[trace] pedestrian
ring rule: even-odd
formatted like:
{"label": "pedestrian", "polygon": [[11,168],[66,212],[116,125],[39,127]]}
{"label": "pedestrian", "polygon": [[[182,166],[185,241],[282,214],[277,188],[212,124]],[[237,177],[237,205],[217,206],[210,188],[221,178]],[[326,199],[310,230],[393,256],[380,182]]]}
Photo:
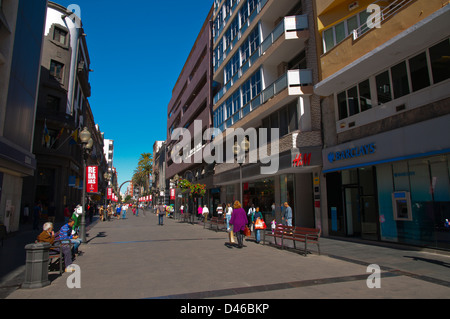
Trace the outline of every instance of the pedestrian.
{"label": "pedestrian", "polygon": [[209,213],[209,209],[208,209],[207,205],[204,205],[202,212],[204,219],[204,223],[208,222],[207,221],[207,218]]}
{"label": "pedestrian", "polygon": [[56,240],[63,241],[69,241],[74,244],[73,249],[73,253],[78,254],[76,253],[81,254],[78,250],[78,248],[81,244],[82,240],[78,238],[78,236],[73,234],[73,228],[75,225],[75,221],[71,217],[66,225],[65,223],[61,228],[57,234],[56,239]]}
{"label": "pedestrian", "polygon": [[223,212],[224,206],[223,206],[220,204],[219,204],[216,209],[217,215],[218,213],[218,217],[220,220],[223,216]]}
{"label": "pedestrian", "polygon": [[230,231],[230,223],[229,223],[231,218],[233,209],[232,208],[230,204],[227,204],[226,213],[227,230],[228,231]]}
{"label": "pedestrian", "polygon": [[292,209],[289,205],[288,202],[285,202],[284,205],[285,208],[283,216],[284,225],[287,226],[292,226]]}
{"label": "pedestrian", "polygon": [[271,207],[272,211],[271,210],[272,214],[273,219],[275,217],[276,207],[275,202],[274,202]]}
{"label": "pedestrian", "polygon": [[122,209],[121,204],[119,204],[116,208],[116,214],[118,221],[120,218],[120,217]]}
{"label": "pedestrian", "polygon": [[38,228],[41,213],[42,209],[40,202],[36,202],[36,203],[33,210],[33,230],[39,230],[39,226]]}
{"label": "pedestrian", "polygon": [[54,223],[55,219],[56,212],[56,208],[53,202],[51,202],[50,206],[48,208],[48,221],[52,223]]}
{"label": "pedestrian", "polygon": [[230,220],[230,224],[233,225],[233,231],[237,236],[238,244],[238,248],[242,248],[243,246],[244,231],[246,226],[248,222],[247,217],[245,211],[241,206],[241,204],[239,201],[235,201],[233,205],[233,213]]}
{"label": "pedestrian", "polygon": [[158,225],[163,225],[163,218],[165,214],[165,209],[163,205],[158,205],[157,207],[158,221]]}
{"label": "pedestrian", "polygon": [[95,206],[94,205],[90,205],[89,210],[89,217],[90,223],[89,221],[90,225],[93,221],[93,218],[95,210]]}
{"label": "pedestrian", "polygon": [[126,218],[127,208],[128,208],[127,205],[122,205],[122,219],[125,219]]}
{"label": "pedestrian", "polygon": [[201,218],[203,213],[203,209],[200,204],[198,207],[198,216],[197,216],[198,218],[196,219],[200,220],[201,220]]}
{"label": "pedestrian", "polygon": [[258,243],[259,245],[261,238],[261,230],[265,229],[264,226],[264,219],[262,214],[260,211],[259,207],[256,207],[254,218],[255,218],[255,223],[254,221],[255,227],[255,237],[256,243]]}
{"label": "pedestrian", "polygon": [[67,204],[66,204],[64,208],[64,219],[65,223],[67,223],[70,217],[71,217],[69,208]]}
{"label": "pedestrian", "polygon": [[248,211],[247,215],[248,223],[250,230],[253,232],[254,217],[255,213],[255,207],[253,203]]}
{"label": "pedestrian", "polygon": [[[49,222],[48,222],[43,225],[43,232],[37,237],[37,241],[41,243],[45,243],[44,242],[48,243],[53,246],[56,239],[55,232],[54,234],[53,227],[53,223]],[[59,249],[61,249],[64,256],[64,260],[65,268],[72,264],[72,253],[69,245],[66,245],[62,243],[59,247],[52,247],[50,248],[51,250],[59,252]]]}
{"label": "pedestrian", "polygon": [[28,221],[29,215],[29,206],[27,203],[24,208],[24,212],[23,214],[24,218],[23,221],[25,225]]}

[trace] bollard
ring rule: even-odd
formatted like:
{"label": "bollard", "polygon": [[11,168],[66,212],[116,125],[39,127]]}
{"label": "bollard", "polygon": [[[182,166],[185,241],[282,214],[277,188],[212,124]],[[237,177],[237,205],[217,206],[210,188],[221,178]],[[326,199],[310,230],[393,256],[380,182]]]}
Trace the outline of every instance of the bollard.
{"label": "bollard", "polygon": [[25,280],[21,287],[24,289],[30,289],[41,288],[50,285],[50,282],[48,278],[48,271],[49,255],[50,243],[38,243],[36,244],[30,244],[25,246],[26,254],[26,261]]}

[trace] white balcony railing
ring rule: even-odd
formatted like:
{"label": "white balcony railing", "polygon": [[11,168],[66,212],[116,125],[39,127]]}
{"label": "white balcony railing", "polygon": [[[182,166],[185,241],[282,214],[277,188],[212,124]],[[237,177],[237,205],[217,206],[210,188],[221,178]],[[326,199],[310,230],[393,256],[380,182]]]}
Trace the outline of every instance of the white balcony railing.
{"label": "white balcony railing", "polygon": [[[403,7],[416,0],[394,0],[390,5],[386,7],[380,8],[380,12],[372,17],[370,17],[372,21],[366,21],[365,23],[361,24],[359,28],[353,30],[353,40],[357,39],[363,35],[372,28],[368,24],[379,25],[384,21],[395,15],[399,11],[403,8]],[[380,1],[377,1],[373,3],[374,5]]]}
{"label": "white balcony railing", "polygon": [[300,15],[296,16],[289,16],[284,18],[275,28],[264,40],[254,52],[231,78],[215,96],[214,95],[213,103],[216,104],[234,84],[238,80],[244,75],[249,68],[256,63],[259,59],[281,36],[287,32],[298,31],[304,30],[308,29],[308,20],[307,15]]}
{"label": "white balcony railing", "polygon": [[295,70],[290,70],[279,78],[265,89],[248,103],[235,113],[228,117],[224,122],[219,124],[219,129],[224,130],[233,125],[260,106],[264,104],[284,90],[289,89],[289,95],[298,95],[302,94],[301,87],[313,85],[312,73],[312,69],[297,69]]}

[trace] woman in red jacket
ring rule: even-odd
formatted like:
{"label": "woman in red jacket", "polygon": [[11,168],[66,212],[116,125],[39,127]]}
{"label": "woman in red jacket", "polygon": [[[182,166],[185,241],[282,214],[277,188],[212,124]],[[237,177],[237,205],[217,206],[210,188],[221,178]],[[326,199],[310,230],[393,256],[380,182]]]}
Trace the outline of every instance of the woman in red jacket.
{"label": "woman in red jacket", "polygon": [[244,231],[246,226],[248,222],[247,217],[245,210],[241,207],[241,205],[239,201],[235,201],[233,207],[234,209],[230,220],[230,224],[233,225],[233,232],[236,233],[238,242],[238,248],[242,248],[243,246]]}

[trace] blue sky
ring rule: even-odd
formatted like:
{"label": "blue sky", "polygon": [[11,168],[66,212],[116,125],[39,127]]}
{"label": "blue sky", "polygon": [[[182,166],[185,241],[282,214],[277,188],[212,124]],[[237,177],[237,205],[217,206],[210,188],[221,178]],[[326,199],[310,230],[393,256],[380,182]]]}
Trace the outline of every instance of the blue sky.
{"label": "blue sky", "polygon": [[194,43],[212,5],[213,0],[174,0],[170,1],[136,0],[125,1],[111,0],[58,0],[53,1],[66,7],[74,3],[81,8],[81,18],[85,32],[91,61],[91,68],[95,71],[89,76],[93,94],[89,99],[95,121],[105,133],[105,138],[115,140],[114,165],[117,169],[120,184],[131,179],[141,153],[152,152],[153,143],[157,140],[166,140],[167,107],[170,101],[172,90]]}

